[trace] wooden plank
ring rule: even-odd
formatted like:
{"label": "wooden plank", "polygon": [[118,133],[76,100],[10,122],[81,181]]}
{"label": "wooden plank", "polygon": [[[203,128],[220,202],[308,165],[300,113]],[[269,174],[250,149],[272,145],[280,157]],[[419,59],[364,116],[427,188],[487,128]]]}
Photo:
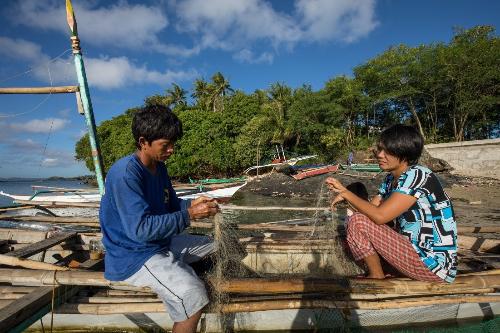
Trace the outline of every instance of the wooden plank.
{"label": "wooden plank", "polygon": [[[54,294],[54,308],[65,302],[70,298],[77,294],[81,287],[77,286],[57,285],[59,286],[45,286],[39,287],[31,293],[27,294],[11,303],[0,310],[0,327],[7,332],[22,332],[36,321],[52,310],[52,300]],[[92,261],[83,263],[82,266],[91,269],[96,265],[102,264],[99,260]],[[53,279],[57,279],[57,274],[56,272]]]}
{"label": "wooden plank", "polygon": [[0,88],[0,94],[49,94],[70,93],[74,93],[79,91],[79,86],[54,86],[50,87],[18,87],[4,88]]}
{"label": "wooden plank", "polygon": [[78,234],[75,232],[61,232],[63,233],[58,233],[44,240],[35,243],[14,251],[8,253],[5,255],[21,258],[27,258],[33,255],[43,251],[51,247],[74,237]]}

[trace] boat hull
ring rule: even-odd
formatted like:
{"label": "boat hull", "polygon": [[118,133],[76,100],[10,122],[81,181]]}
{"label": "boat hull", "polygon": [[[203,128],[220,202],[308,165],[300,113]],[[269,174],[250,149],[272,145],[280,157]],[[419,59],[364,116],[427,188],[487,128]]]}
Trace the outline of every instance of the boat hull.
{"label": "boat hull", "polygon": [[[500,303],[479,304],[475,303],[463,303],[425,306],[400,309],[368,310],[353,309],[348,311],[336,309],[297,309],[261,311],[231,314],[226,321],[234,331],[299,331],[321,329],[339,330],[357,327],[387,329],[392,327],[395,329],[423,325],[427,327],[438,326],[442,323],[448,323],[447,327],[454,323],[459,323],[463,321],[491,319],[486,317],[483,308],[488,307],[489,316],[500,316]],[[129,330],[134,331],[147,327],[152,330],[157,329],[172,329],[173,323],[165,312],[137,313],[102,315],[56,313],[53,318],[53,329],[71,332],[82,331]],[[216,314],[210,313],[203,315],[198,328],[198,332],[221,332],[220,320]],[[41,331],[43,322],[44,327],[49,327],[51,323],[51,314],[49,313],[30,327],[27,332]]]}

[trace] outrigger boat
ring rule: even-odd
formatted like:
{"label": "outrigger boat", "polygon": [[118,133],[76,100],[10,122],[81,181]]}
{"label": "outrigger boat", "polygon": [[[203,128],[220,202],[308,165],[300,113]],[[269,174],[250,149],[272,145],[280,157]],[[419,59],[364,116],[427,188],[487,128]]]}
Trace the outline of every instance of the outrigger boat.
{"label": "outrigger boat", "polygon": [[[97,191],[60,189],[49,189],[45,190],[36,190],[33,195],[16,195],[0,191],[0,195],[2,195],[13,199],[13,203],[24,204],[29,204],[46,205],[51,203],[74,204],[99,204],[102,196]],[[205,186],[200,189],[199,187],[189,188],[179,188],[176,192],[179,197],[185,199],[193,199],[203,195],[214,198],[223,199],[231,198],[239,189],[246,185],[246,183],[237,183],[236,185],[232,184],[226,184],[226,187],[222,186]]]}
{"label": "outrigger boat", "polygon": [[330,165],[322,166],[314,168],[310,168],[303,170],[292,176],[294,179],[299,180],[320,175],[327,173],[334,172],[338,171],[340,165],[336,164],[334,165]]}
{"label": "outrigger boat", "polygon": [[[474,232],[500,232],[499,226],[459,228],[459,275],[453,284],[419,282],[403,278],[393,278],[382,280],[332,277],[331,262],[336,257],[330,252],[332,240],[308,237],[312,229],[317,227],[298,222],[292,225],[285,223],[270,223],[234,226],[239,229],[263,232],[261,236],[240,238],[239,242],[244,250],[241,261],[248,270],[255,273],[254,277],[214,280],[207,281],[213,289],[224,294],[224,302],[206,308],[199,328],[200,332],[221,332],[221,321],[235,331],[261,331],[326,329],[337,330],[356,327],[380,328],[410,326],[435,322],[491,318],[500,315],[500,240],[462,235]],[[57,330],[136,330],[146,325],[158,329],[169,329],[173,324],[165,313],[164,306],[150,290],[104,280],[102,272],[102,259],[90,259],[89,245],[102,237],[100,233],[59,232],[55,233],[27,231],[15,229],[0,229],[0,250],[5,253],[0,257],[3,264],[18,265],[25,268],[0,268],[0,326],[7,329],[20,328],[36,331],[51,324],[51,313],[38,320],[42,307],[45,312],[53,311],[53,328]],[[207,223],[193,222],[193,227],[207,227]]]}
{"label": "outrigger boat", "polygon": [[307,156],[302,156],[294,158],[288,159],[284,159],[284,158],[276,160],[274,163],[271,163],[262,165],[258,165],[247,168],[244,172],[245,175],[250,175],[250,174],[259,172],[263,171],[267,172],[277,167],[285,165],[289,165],[292,166],[296,164],[300,161],[301,161],[317,157],[317,155],[305,155]]}
{"label": "outrigger boat", "polygon": [[380,172],[382,171],[377,163],[367,163],[365,164],[352,164],[350,165],[346,164],[342,164],[340,165],[341,169],[346,170],[352,170],[362,172]]}

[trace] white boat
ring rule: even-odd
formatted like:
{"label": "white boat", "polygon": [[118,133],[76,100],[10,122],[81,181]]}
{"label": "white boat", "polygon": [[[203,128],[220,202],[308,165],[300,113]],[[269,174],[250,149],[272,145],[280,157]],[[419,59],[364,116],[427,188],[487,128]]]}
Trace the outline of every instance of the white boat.
{"label": "white boat", "polygon": [[35,203],[46,202],[54,202],[77,203],[93,203],[100,202],[102,196],[98,193],[72,192],[64,194],[43,194],[32,196],[34,195],[21,195],[11,194],[1,191],[0,190],[0,195],[2,195],[11,198],[15,201],[31,201]]}
{"label": "white boat", "polygon": [[[2,195],[13,199],[14,203],[20,203],[18,202],[26,203],[27,201],[42,205],[44,204],[51,203],[99,203],[101,199],[101,195],[99,193],[95,193],[76,191],[71,191],[67,193],[61,194],[62,191],[32,195],[19,195],[11,194],[1,191],[0,190],[0,195]],[[236,191],[237,191],[247,184],[243,183],[236,186],[232,186],[213,190],[204,191],[196,189],[192,190],[181,190],[177,192],[178,196],[183,199],[194,199],[202,195],[214,198],[229,198],[233,196]]]}
{"label": "white boat", "polygon": [[273,168],[277,166],[284,165],[289,165],[293,166],[294,165],[300,161],[309,159],[317,157],[317,155],[305,155],[307,156],[302,156],[285,160],[281,162],[277,163],[273,163],[262,165],[253,166],[248,168],[244,171],[244,174],[248,174],[253,171],[256,171],[262,169]]}

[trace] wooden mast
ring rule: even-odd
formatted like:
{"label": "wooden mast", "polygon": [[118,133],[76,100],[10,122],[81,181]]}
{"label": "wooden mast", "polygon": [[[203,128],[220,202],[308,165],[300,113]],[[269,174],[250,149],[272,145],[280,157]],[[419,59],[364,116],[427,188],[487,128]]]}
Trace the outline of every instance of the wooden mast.
{"label": "wooden mast", "polygon": [[95,170],[97,180],[100,193],[104,194],[104,171],[100,149],[96,131],[95,123],[89,89],[86,77],[85,69],[77,30],[77,25],[71,2],[70,0],[66,0],[66,6],[67,22],[72,35],[71,39],[75,65],[77,75],[79,84],[81,100],[87,125],[92,154]]}

